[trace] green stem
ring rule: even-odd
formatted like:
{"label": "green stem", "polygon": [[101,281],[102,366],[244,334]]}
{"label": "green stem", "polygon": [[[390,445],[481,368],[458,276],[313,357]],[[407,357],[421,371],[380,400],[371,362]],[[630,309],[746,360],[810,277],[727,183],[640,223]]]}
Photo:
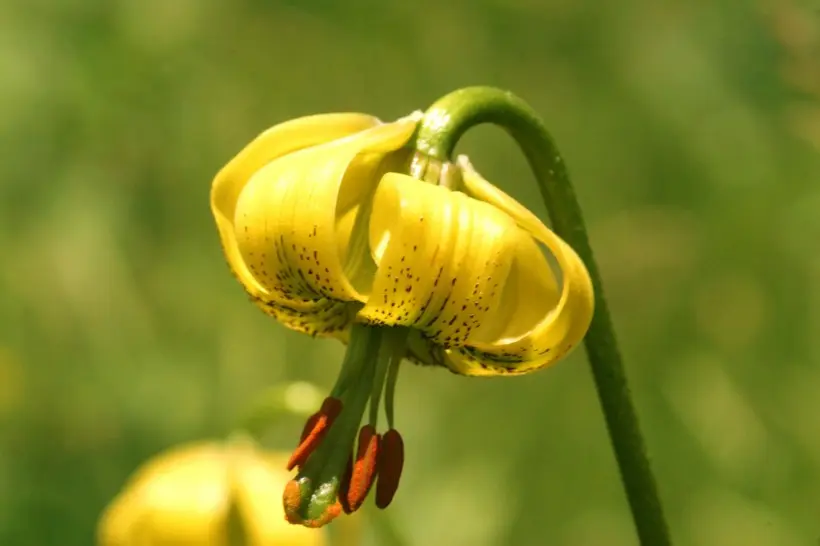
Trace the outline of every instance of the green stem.
{"label": "green stem", "polygon": [[522,149],[535,176],[554,229],[578,254],[587,266],[595,291],[595,313],[584,341],[598,394],[640,541],[643,546],[668,546],[671,542],[656,483],[651,470],[633,402],[631,398],[600,276],[588,238],[580,207],[562,159],[545,125],[530,106],[510,92],[488,87],[469,87],[446,95],[431,106],[425,115],[417,136],[416,144],[418,151],[444,162],[450,161],[457,142],[468,129],[483,123],[495,124],[506,130]]}

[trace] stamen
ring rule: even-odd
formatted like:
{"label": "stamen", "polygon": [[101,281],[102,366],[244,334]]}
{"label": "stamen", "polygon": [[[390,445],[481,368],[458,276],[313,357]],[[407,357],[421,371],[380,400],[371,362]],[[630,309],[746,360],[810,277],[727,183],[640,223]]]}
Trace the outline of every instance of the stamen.
{"label": "stamen", "polygon": [[316,426],[317,423],[321,415],[322,414],[318,411],[308,418],[303,428],[300,438],[299,442],[300,444],[304,442]]}
{"label": "stamen", "polygon": [[372,386],[372,390],[370,400],[369,425],[376,428],[378,420],[378,412],[386,376],[393,356],[394,346],[398,343],[403,345],[402,339],[406,336],[405,330],[398,328],[390,328],[385,330],[383,337],[384,340],[379,350],[378,361]]}
{"label": "stamen", "polygon": [[397,430],[391,428],[382,437],[379,453],[378,466],[378,481],[376,487],[376,506],[381,509],[386,508],[392,501],[398,488],[404,461],[404,448],[403,441]]}
{"label": "stamen", "polygon": [[[310,527],[322,526],[345,510],[339,498],[341,485],[365,408],[369,399],[382,340],[383,329],[354,325],[351,334],[351,343],[348,349],[358,347],[354,357],[346,356],[342,374],[347,373],[347,379],[341,383],[339,399],[332,395],[326,400],[316,424],[294,454],[292,462],[300,464],[299,473],[294,479],[298,487],[289,485],[284,493],[283,500],[288,521]],[[344,410],[339,414],[335,414],[344,404]]]}
{"label": "stamen", "polygon": [[378,464],[380,436],[372,425],[364,425],[359,432],[357,455],[354,465],[347,496],[347,503],[352,513],[356,511],[363,503],[373,484],[378,472]]}
{"label": "stamen", "polygon": [[285,514],[285,519],[292,524],[301,524],[303,520],[299,514],[299,508],[301,501],[301,491],[299,483],[295,480],[290,480],[286,485],[283,496],[283,503]]}
{"label": "stamen", "polygon": [[302,466],[320,443],[333,423],[342,411],[342,403],[338,398],[328,397],[324,401],[320,410],[315,414],[309,418],[302,433],[302,438],[299,445],[290,457],[287,466],[288,471],[298,466]]}
{"label": "stamen", "polygon": [[378,352],[378,345],[372,346],[373,341],[369,326],[354,324],[351,328],[350,337],[348,347],[345,353],[340,372],[338,376],[335,384],[331,391],[330,396],[340,398],[351,387],[351,383],[355,384],[361,373],[368,363],[372,358],[370,351],[374,349]]}
{"label": "stamen", "polygon": [[346,514],[351,514],[353,511],[348,502],[348,498],[353,469],[353,455],[352,452],[347,462],[346,468],[341,481],[339,489],[338,496],[340,502],[343,510]]}
{"label": "stamen", "polygon": [[388,425],[391,430],[394,426],[394,405],[395,391],[401,362],[404,357],[406,348],[406,337],[404,343],[396,347],[391,357],[386,379],[385,394],[385,413]]}
{"label": "stamen", "polygon": [[[309,527],[321,527],[343,512],[351,514],[360,508],[373,486],[377,485],[378,506],[387,507],[395,494],[403,464],[403,442],[392,426],[393,415],[392,400],[394,393],[398,364],[404,356],[409,328],[353,325],[350,341],[339,379],[320,410],[306,421],[299,445],[288,462],[288,469],[299,466],[299,473],[286,487],[283,497],[286,518],[289,522]],[[376,430],[382,394],[386,394],[385,408],[389,425],[387,454],[382,453],[382,438]],[[368,401],[370,405],[370,423],[359,429]],[[352,455],[356,437],[358,428],[358,443]],[[386,475],[381,477],[382,467]]]}

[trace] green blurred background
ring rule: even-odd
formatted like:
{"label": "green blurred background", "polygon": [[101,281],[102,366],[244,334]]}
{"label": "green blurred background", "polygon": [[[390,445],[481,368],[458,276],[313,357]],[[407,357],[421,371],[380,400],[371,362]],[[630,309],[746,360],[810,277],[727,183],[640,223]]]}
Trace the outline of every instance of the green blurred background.
{"label": "green blurred background", "polygon": [[[90,546],[98,514],[140,462],[178,442],[223,434],[260,385],[301,378],[329,387],[342,356],[342,346],[287,332],[252,306],[226,268],[207,201],[212,176],[259,131],[282,120],[316,112],[358,110],[391,119],[426,106],[449,90],[476,83],[510,88],[543,114],[571,169],[611,300],[629,376],[677,546],[782,546],[816,544],[820,534],[820,156],[820,14],[814,0],[619,1],[505,0],[378,2],[226,0],[1,0],[0,7],[0,370],[0,541],[3,546]],[[404,367],[399,385],[396,416],[409,450],[402,488],[389,514],[409,545],[440,546],[528,545],[625,546],[637,543],[583,351],[553,369],[514,379],[466,379],[438,370]],[[471,132],[460,146],[483,173],[543,216],[544,209],[522,156],[501,131],[482,127]],[[271,444],[290,449],[302,424],[293,420],[274,431]]]}

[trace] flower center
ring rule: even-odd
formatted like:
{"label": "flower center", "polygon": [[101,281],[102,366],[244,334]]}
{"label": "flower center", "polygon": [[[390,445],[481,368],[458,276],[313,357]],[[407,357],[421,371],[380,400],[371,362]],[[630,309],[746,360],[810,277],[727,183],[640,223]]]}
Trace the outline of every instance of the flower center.
{"label": "flower center", "polygon": [[[350,341],[336,384],[318,412],[309,418],[303,430],[301,441],[288,463],[288,469],[299,467],[298,475],[286,485],[283,499],[286,517],[290,523],[319,528],[343,512],[350,514],[360,507],[376,482],[376,505],[383,509],[391,502],[397,488],[403,463],[403,443],[400,435],[393,427],[393,400],[399,365],[404,355],[409,329],[401,327],[376,327],[357,324],[351,327]],[[382,436],[377,431],[379,409],[383,390],[386,390],[384,408],[389,430]],[[368,424],[359,429],[368,401],[370,406]],[[358,442],[355,457],[353,451],[358,429]]]}

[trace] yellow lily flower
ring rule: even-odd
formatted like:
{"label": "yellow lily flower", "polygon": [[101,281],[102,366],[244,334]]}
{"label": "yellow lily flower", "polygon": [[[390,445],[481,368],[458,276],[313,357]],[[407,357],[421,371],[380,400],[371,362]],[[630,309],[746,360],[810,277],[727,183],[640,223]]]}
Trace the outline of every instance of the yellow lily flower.
{"label": "yellow lily flower", "polygon": [[124,490],[113,501],[101,516],[98,528],[98,543],[102,546],[268,546],[324,546],[327,542],[323,533],[291,525],[285,520],[280,501],[282,489],[291,478],[291,473],[284,470],[287,454],[259,452],[249,440],[225,443],[199,442],[178,447],[147,462],[133,474]]}
{"label": "yellow lily flower", "polygon": [[[593,313],[593,292],[589,275],[578,254],[523,206],[480,176],[464,157],[450,168],[454,187],[439,186],[404,174],[418,158],[409,144],[423,114],[416,113],[388,124],[363,114],[326,114],[297,119],[273,127],[253,141],[218,173],[212,186],[211,205],[229,267],[256,304],[288,327],[311,335],[334,336],[349,344],[337,383],[320,411],[307,422],[301,443],[288,464],[301,470],[285,491],[285,513],[291,522],[320,527],[341,512],[356,511],[376,479],[376,504],[382,508],[392,500],[403,462],[403,443],[393,427],[392,399],[398,364],[405,357],[420,364],[442,366],[457,374],[476,376],[524,374],[549,366],[577,346],[588,328]],[[375,432],[384,381],[387,385],[385,409],[390,430],[383,437]],[[369,400],[370,423],[361,429],[355,457],[351,457],[356,431]],[[560,271],[560,284],[539,244],[549,249]]]}

